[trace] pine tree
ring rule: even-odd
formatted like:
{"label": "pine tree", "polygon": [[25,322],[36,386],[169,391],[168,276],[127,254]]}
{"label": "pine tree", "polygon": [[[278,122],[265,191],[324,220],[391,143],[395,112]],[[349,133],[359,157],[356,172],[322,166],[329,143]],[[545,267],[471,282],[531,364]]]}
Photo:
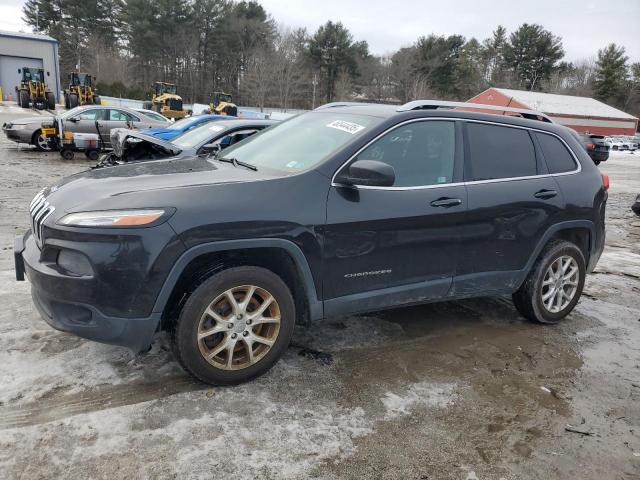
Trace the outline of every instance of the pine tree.
{"label": "pine tree", "polygon": [[606,103],[622,107],[625,102],[625,92],[627,85],[627,62],[628,58],[625,54],[625,49],[613,43],[598,51],[598,55],[594,83],[594,94],[596,98]]}

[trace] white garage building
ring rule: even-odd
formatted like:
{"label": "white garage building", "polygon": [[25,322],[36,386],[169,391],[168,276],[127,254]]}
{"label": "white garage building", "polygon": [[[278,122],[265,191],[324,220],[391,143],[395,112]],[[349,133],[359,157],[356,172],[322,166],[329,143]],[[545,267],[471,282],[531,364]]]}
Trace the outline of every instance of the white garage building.
{"label": "white garage building", "polygon": [[20,83],[22,76],[18,71],[24,67],[44,68],[47,84],[58,100],[61,89],[58,54],[58,41],[46,35],[12,32],[0,30],[0,84],[5,100],[15,99],[15,87]]}

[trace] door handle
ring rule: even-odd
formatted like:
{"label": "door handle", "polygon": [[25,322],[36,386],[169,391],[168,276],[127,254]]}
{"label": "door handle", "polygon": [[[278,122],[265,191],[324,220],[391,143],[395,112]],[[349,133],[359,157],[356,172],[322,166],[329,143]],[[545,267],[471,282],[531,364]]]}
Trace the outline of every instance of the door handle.
{"label": "door handle", "polygon": [[452,198],[445,197],[437,199],[431,202],[430,203],[431,206],[436,207],[442,207],[447,208],[460,205],[462,204],[462,200],[457,198]]}
{"label": "door handle", "polygon": [[543,199],[549,199],[554,197],[557,196],[557,191],[553,190],[543,189],[534,194],[535,199],[536,198]]}

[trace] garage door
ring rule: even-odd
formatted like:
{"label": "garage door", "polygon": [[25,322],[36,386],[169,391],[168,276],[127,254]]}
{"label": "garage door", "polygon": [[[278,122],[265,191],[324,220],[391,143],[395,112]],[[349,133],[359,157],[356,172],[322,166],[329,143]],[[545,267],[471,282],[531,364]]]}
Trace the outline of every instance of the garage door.
{"label": "garage door", "polygon": [[23,57],[3,56],[0,55],[0,85],[2,88],[5,99],[10,93],[15,101],[15,88],[20,82],[22,77],[21,73],[18,73],[18,69],[25,67],[43,68],[43,64],[42,59],[27,58]]}

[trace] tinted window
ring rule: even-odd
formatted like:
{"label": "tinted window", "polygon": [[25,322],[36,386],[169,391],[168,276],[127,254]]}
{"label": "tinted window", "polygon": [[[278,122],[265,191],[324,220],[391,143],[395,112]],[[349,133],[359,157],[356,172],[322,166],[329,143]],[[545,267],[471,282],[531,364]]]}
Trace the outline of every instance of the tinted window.
{"label": "tinted window", "polygon": [[467,180],[483,180],[529,176],[537,174],[535,151],[533,143],[527,130],[477,123],[467,123],[467,128],[470,156],[466,166],[467,170],[465,176]]}
{"label": "tinted window", "polygon": [[561,173],[575,170],[576,166],[575,161],[566,147],[559,139],[551,135],[543,134],[536,134],[548,168],[550,173]]}
{"label": "tinted window", "polygon": [[377,160],[391,165],[395,171],[396,179],[393,187],[421,186],[448,183],[452,181],[454,167],[455,147],[455,126],[453,122],[441,121],[423,121],[410,123],[395,129],[374,142],[359,154],[356,159]]}

